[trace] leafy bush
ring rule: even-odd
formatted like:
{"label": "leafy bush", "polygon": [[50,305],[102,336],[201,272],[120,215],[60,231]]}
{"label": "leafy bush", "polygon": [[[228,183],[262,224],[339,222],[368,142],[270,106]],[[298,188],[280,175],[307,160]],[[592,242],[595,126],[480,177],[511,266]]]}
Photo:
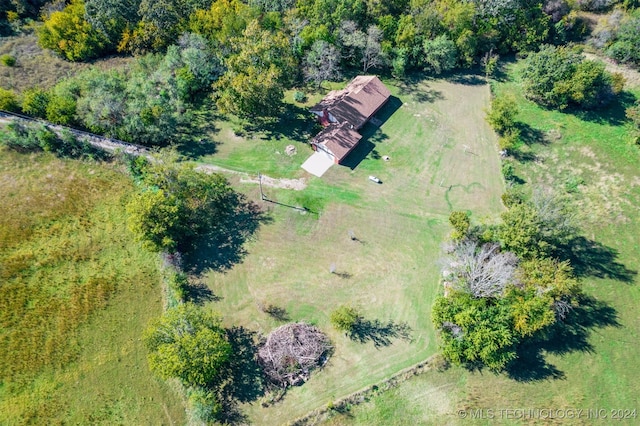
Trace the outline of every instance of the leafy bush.
{"label": "leafy bush", "polygon": [[296,90],[293,94],[293,97],[294,101],[301,103],[305,101],[306,100],[306,96],[303,92],[297,91]]}
{"label": "leafy bush", "polygon": [[469,230],[470,224],[470,216],[468,212],[459,211],[455,211],[450,214],[449,218],[449,222],[454,230],[452,234],[452,240],[460,240],[465,237]]}
{"label": "leafy bush", "polygon": [[25,91],[22,98],[22,111],[35,117],[46,118],[50,96],[48,92],[40,88],[35,87]]}
{"label": "leafy bush", "polygon": [[25,126],[18,122],[14,121],[7,125],[7,132],[2,139],[0,137],[0,142],[9,148],[21,152],[30,152],[43,150],[36,133],[32,129]]}
{"label": "leafy bush", "polygon": [[637,10],[629,15],[624,17],[621,22],[619,27],[615,33],[613,42],[607,50],[608,55],[618,61],[638,65],[640,65],[640,10]]}
{"label": "leafy bush", "polygon": [[50,49],[54,51],[70,61],[82,61],[100,56],[107,49],[108,41],[104,34],[96,30],[85,18],[85,8],[83,0],[72,0],[72,2],[61,11],[54,11],[44,22],[43,26],[38,29],[38,42],[43,48]]}
{"label": "leafy bush", "polygon": [[499,148],[502,150],[510,151],[514,149],[518,144],[520,140],[520,132],[516,127],[505,132],[499,137],[498,142]]}
{"label": "leafy bush", "polygon": [[512,163],[508,161],[503,161],[501,167],[501,171],[505,179],[505,180],[509,181],[514,180],[515,176],[515,169]]}
{"label": "leafy bush", "polygon": [[218,420],[220,415],[222,412],[222,406],[213,392],[201,387],[190,387],[187,393],[188,399],[188,412],[192,418],[194,424],[210,424]]}
{"label": "leafy bush", "polygon": [[0,62],[4,65],[9,67],[13,67],[14,66],[16,62],[16,58],[13,56],[9,54],[5,54],[1,56],[0,57]]}
{"label": "leafy bush", "polygon": [[20,112],[20,107],[18,102],[17,97],[14,92],[10,90],[4,89],[0,87],[0,110],[11,112]]}
{"label": "leafy bush", "polygon": [[330,316],[330,322],[337,330],[346,332],[347,334],[351,334],[354,330],[354,329],[361,320],[362,318],[361,314],[354,308],[346,305],[342,305],[332,312]]}
{"label": "leafy bush", "polygon": [[586,60],[580,55],[564,47],[545,46],[537,53],[532,53],[526,60],[522,75],[525,94],[528,98],[544,106],[561,109],[565,109],[570,106],[575,106],[588,109],[604,106],[612,100],[615,93],[621,89],[619,76],[615,81],[612,75],[606,71],[604,63]]}
{"label": "leafy bush", "polygon": [[499,135],[503,135],[507,132],[511,131],[512,134],[516,124],[515,118],[519,112],[518,109],[515,97],[511,94],[503,94],[492,98],[491,107],[487,113],[486,120]]}

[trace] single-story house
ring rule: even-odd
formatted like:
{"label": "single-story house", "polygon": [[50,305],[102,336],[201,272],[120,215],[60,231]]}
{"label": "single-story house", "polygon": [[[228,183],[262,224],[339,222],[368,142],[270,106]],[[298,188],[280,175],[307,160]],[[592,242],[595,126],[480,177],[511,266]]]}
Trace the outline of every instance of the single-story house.
{"label": "single-story house", "polygon": [[329,92],[325,98],[309,110],[316,115],[325,128],[310,142],[314,150],[323,152],[336,163],[340,163],[357,145],[362,137],[357,131],[363,127],[369,120],[388,100],[390,96],[390,92],[376,76],[356,76],[345,89]]}

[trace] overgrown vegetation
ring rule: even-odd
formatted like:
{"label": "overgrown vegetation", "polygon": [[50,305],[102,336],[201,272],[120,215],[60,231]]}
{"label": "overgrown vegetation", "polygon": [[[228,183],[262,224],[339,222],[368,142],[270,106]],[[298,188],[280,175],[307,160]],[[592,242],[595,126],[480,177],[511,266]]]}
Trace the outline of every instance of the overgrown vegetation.
{"label": "overgrown vegetation", "polygon": [[584,59],[578,54],[564,47],[545,46],[539,52],[530,54],[525,63],[522,74],[524,92],[527,97],[542,105],[562,110],[572,106],[588,109],[602,107],[611,102],[614,96],[622,90],[624,83],[623,77],[618,74],[611,74],[605,70],[604,63]]}
{"label": "overgrown vegetation", "polygon": [[[3,384],[0,394],[0,410],[4,421],[17,424],[22,422],[43,423],[73,421],[89,423],[99,420],[114,421],[124,412],[135,421],[154,418],[161,422],[167,415],[140,406],[145,398],[163,398],[170,414],[177,421],[181,415],[178,403],[168,390],[150,380],[136,354],[143,349],[137,342],[146,320],[161,310],[156,297],[158,275],[153,257],[141,252],[126,228],[123,204],[132,187],[128,179],[107,164],[58,158],[48,153],[37,152],[25,155],[0,146],[0,178],[4,182],[0,200],[5,209],[0,222],[0,380]],[[78,395],[79,388],[93,388],[101,398]],[[118,322],[124,315],[126,324]],[[115,403],[122,406],[114,410]]]}
{"label": "overgrown vegetation", "polygon": [[441,332],[443,356],[451,362],[474,368],[486,367],[500,372],[517,358],[517,349],[525,340],[541,335],[553,325],[564,320],[572,309],[579,305],[581,290],[568,261],[559,261],[550,256],[557,253],[563,240],[571,235],[558,199],[546,199],[537,206],[524,201],[512,204],[502,216],[503,222],[494,229],[472,228],[449,249],[449,257],[444,260],[443,273],[446,294],[436,300],[433,310],[433,322]]}

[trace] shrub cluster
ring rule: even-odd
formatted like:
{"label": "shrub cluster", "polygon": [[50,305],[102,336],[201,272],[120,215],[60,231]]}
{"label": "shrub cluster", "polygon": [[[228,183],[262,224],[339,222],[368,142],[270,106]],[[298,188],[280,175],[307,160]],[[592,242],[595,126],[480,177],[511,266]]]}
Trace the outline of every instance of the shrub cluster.
{"label": "shrub cluster", "polygon": [[539,52],[530,54],[526,61],[522,72],[523,86],[526,97],[544,106],[562,110],[571,106],[580,108],[589,109],[601,107],[609,103],[617,93],[621,91],[625,81],[620,74],[611,74],[605,70],[605,65],[601,62],[584,59],[581,55],[565,47],[544,46]]}

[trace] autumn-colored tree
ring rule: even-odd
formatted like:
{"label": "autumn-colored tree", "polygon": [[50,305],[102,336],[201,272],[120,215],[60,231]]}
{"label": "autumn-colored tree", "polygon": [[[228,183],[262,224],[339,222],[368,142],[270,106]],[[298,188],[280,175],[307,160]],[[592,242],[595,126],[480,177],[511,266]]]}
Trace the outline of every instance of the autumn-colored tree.
{"label": "autumn-colored tree", "polygon": [[105,35],[94,28],[85,18],[85,8],[83,0],[74,0],[62,10],[54,12],[45,20],[43,25],[38,31],[38,41],[41,46],[54,51],[70,61],[81,61],[97,57],[109,48],[109,42]]}

